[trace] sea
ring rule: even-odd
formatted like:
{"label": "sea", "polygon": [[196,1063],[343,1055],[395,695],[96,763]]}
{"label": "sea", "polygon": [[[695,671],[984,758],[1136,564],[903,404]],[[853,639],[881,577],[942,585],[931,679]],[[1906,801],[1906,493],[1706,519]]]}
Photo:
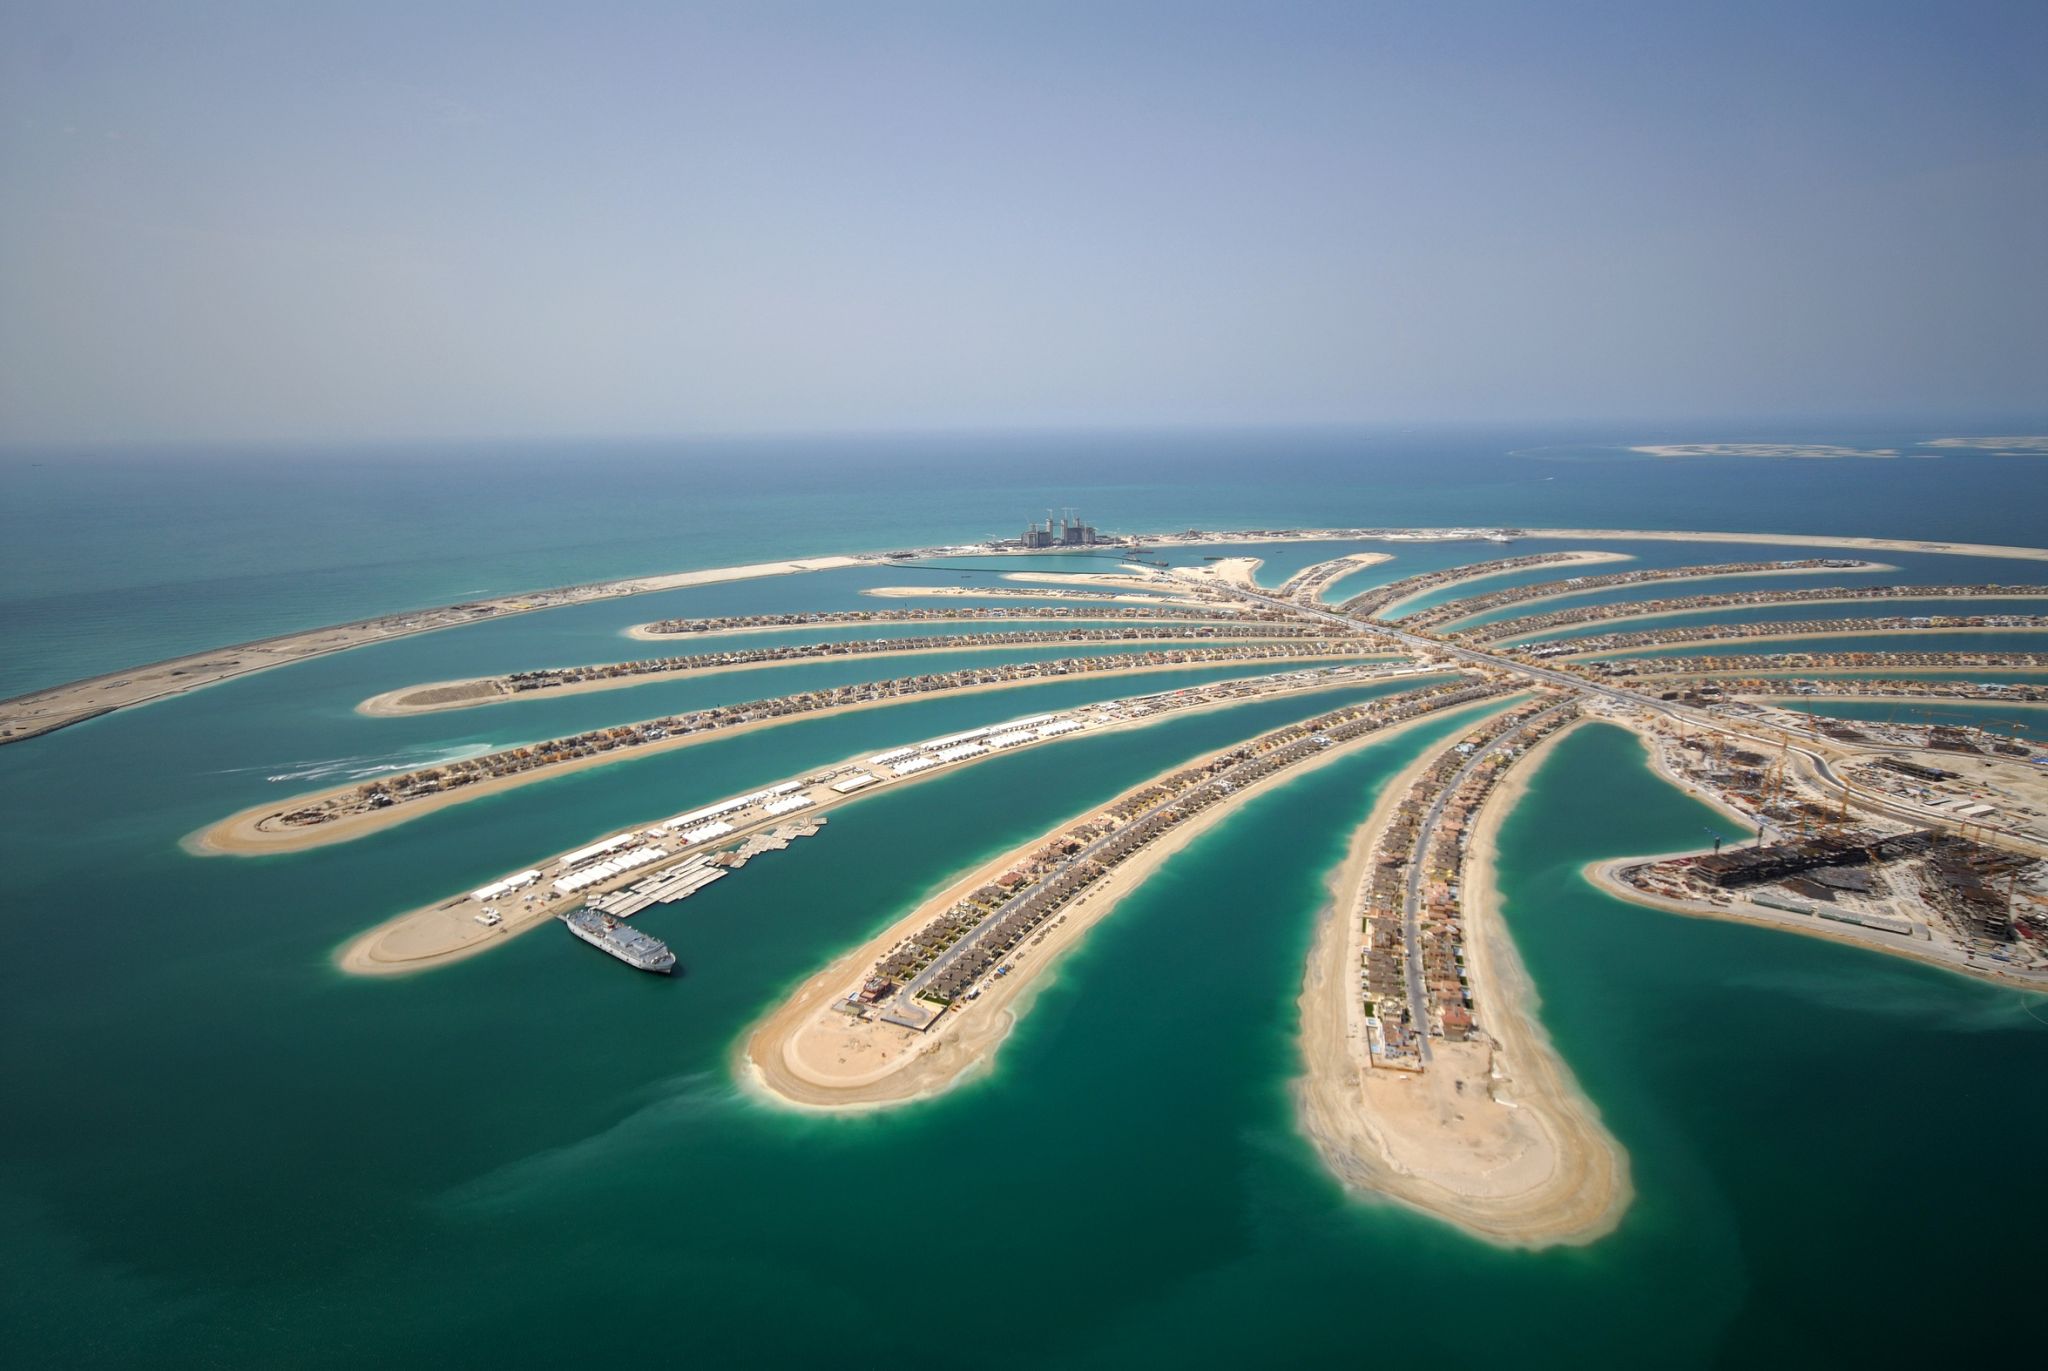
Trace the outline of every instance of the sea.
{"label": "sea", "polygon": [[[1629,734],[1588,724],[1555,747],[1500,835],[1504,912],[1560,1051],[1630,1158],[1637,1195],[1616,1232],[1583,1247],[1509,1251],[1333,1182],[1293,1122],[1302,967],[1348,838],[1390,777],[1461,727],[1451,716],[1260,795],[1174,858],[1055,968],[986,1069],[937,1100],[848,1118],[786,1112],[755,1097],[734,1064],[747,1028],[822,965],[974,866],[1176,762],[1351,698],[1326,691],[1034,748],[836,809],[825,831],[639,923],[677,948],[683,976],[640,976],[545,928],[441,971],[383,980],[345,977],[332,958],[361,929],[586,839],[867,751],[1022,714],[1244,674],[1216,667],[919,701],[623,762],[460,805],[345,845],[261,859],[194,856],[186,837],[238,808],[324,785],[659,713],[903,673],[900,662],[842,660],[393,720],[356,715],[357,700],[421,680],[637,655],[621,630],[656,616],[870,607],[878,585],[1000,586],[1003,571],[1108,570],[1101,558],[960,556],[635,596],[382,643],[107,716],[0,752],[0,1359],[19,1367],[560,1366],[622,1358],[748,1367],[943,1361],[1002,1367],[1945,1365],[2032,1357],[2037,1238],[2028,1218],[2033,1141],[2048,1132],[2048,1000],[1842,945],[1654,912],[1603,897],[1580,874],[1593,859],[1690,847],[1726,824],[1649,773]],[[1105,531],[1494,525],[1867,535],[2002,544],[2048,543],[2048,459],[1921,447],[1938,437],[2048,432],[2040,416],[1957,430],[1872,422],[942,435],[92,451],[13,449],[0,455],[0,696],[277,632],[527,589],[792,556],[971,543],[1070,507]],[[1264,582],[1353,547],[1394,553],[1340,593],[1435,567],[1581,543],[1290,544],[1249,536]],[[1880,581],[2048,583],[2048,563],[1884,552]],[[1633,444],[1801,441],[1901,451],[1896,459],[1654,458]],[[1657,566],[1801,554],[1740,541],[1607,544]],[[2048,724],[1980,708],[1962,711],[2026,738]],[[965,652],[918,671],[1006,658]]]}

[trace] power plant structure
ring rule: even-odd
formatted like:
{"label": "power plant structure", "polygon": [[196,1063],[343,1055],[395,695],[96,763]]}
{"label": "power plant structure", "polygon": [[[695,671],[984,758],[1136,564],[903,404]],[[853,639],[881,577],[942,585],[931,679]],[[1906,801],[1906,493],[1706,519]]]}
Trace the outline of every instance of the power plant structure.
{"label": "power plant structure", "polygon": [[1032,549],[1059,547],[1092,546],[1102,542],[1094,526],[1081,522],[1070,506],[1062,511],[1056,520],[1054,511],[1048,510],[1046,519],[1042,525],[1035,521],[1028,524],[1021,538],[1022,546]]}

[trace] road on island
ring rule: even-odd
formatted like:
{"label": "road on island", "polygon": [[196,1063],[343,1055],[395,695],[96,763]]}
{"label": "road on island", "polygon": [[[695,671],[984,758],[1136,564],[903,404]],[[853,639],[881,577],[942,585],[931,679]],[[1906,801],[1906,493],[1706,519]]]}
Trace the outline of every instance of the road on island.
{"label": "road on island", "polygon": [[[1773,742],[1746,733],[1715,716],[1651,697],[1630,689],[1519,661],[1402,629],[1389,623],[1280,598],[1238,586],[1217,583],[1214,588],[1262,605],[1379,633],[1415,651],[1439,654],[1474,665],[1521,676],[1581,696],[1594,696],[1767,747]],[[1789,735],[1774,726],[1766,726],[1805,764],[1809,780],[1822,795],[1831,790],[1847,793],[1848,787],[1821,751],[1791,744]],[[1953,820],[1865,792],[1854,795],[1854,804],[1888,817],[1920,825],[1952,824]],[[2005,826],[1983,825],[1983,831],[2004,837],[2010,845],[2038,856],[2048,855],[2048,847],[2026,834]]]}
{"label": "road on island", "polygon": [[1532,725],[1568,707],[1573,701],[1566,701],[1530,717],[1488,745],[1476,750],[1462,767],[1437,792],[1419,827],[1410,855],[1403,910],[1404,957],[1411,1015],[1421,1015],[1417,1040],[1425,1066],[1433,1059],[1427,1027],[1428,1014],[1423,994],[1419,922],[1426,861],[1431,839],[1451,798],[1484,763],[1501,754]]}

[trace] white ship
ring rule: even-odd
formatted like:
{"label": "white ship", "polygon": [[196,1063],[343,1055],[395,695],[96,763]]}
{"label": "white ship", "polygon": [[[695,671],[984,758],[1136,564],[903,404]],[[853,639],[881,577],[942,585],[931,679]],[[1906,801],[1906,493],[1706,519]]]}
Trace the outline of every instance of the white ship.
{"label": "white ship", "polygon": [[666,975],[673,973],[677,958],[663,942],[628,926],[613,917],[587,907],[581,907],[560,916],[572,934],[616,958],[642,970]]}

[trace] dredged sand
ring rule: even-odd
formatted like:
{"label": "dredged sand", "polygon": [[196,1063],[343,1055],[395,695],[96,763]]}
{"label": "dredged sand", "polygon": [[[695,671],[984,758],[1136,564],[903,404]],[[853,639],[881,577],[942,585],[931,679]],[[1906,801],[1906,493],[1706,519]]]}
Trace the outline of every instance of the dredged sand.
{"label": "dredged sand", "polygon": [[1524,794],[1541,754],[1576,724],[1558,730],[1524,754],[1487,797],[1472,830],[1463,885],[1467,964],[1481,1027],[1495,1044],[1432,1042],[1434,1060],[1424,1074],[1367,1066],[1356,984],[1355,896],[1380,835],[1401,799],[1435,756],[1428,752],[1384,789],[1372,817],[1361,825],[1332,884],[1334,904],[1322,915],[1301,996],[1304,1074],[1295,1087],[1300,1124],[1326,1165],[1347,1186],[1447,1220],[1485,1240],[1517,1248],[1588,1243],[1613,1230],[1632,1198],[1627,1155],[1604,1126],[1534,1015],[1540,1003],[1501,915],[1495,860],[1499,824]]}

